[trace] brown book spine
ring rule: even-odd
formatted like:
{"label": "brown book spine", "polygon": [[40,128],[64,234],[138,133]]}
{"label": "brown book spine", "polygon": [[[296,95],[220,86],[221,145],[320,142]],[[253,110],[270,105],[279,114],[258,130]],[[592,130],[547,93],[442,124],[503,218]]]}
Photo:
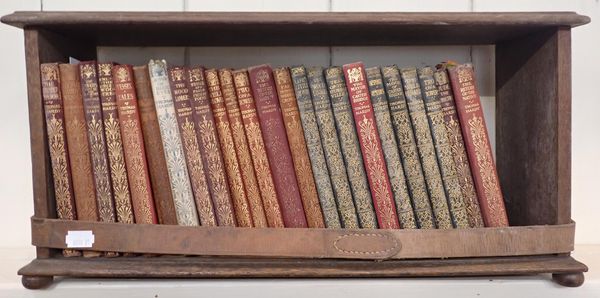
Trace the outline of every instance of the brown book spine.
{"label": "brown book spine", "polygon": [[188,170],[194,194],[195,203],[199,218],[202,226],[216,226],[217,223],[212,202],[209,191],[196,133],[195,123],[193,119],[190,97],[190,89],[188,85],[188,78],[187,69],[182,67],[173,67],[168,69],[169,82],[173,94],[173,98],[179,130],[181,137]]}
{"label": "brown book spine", "polygon": [[102,111],[102,117],[106,140],[112,185],[117,221],[123,223],[134,223],[134,218],[126,169],[122,142],[120,125],[119,124],[114,85],[112,78],[112,63],[98,63],[98,82]]}
{"label": "brown book spine", "polygon": [[257,178],[267,222],[269,227],[284,227],[283,220],[268,159],[259,122],[256,108],[250,87],[248,75],[245,69],[239,70],[233,72],[235,86],[245,132],[247,138],[253,164]]}
{"label": "brown book spine", "polygon": [[[77,215],[75,207],[73,184],[71,173],[71,168],[68,156],[67,140],[66,138],[62,95],[60,89],[60,83],[59,68],[57,63],[47,63],[40,66],[42,93],[46,123],[46,127],[52,170],[57,215],[59,219],[68,220],[73,220],[77,219]],[[78,256],[82,254],[79,251],[71,250],[63,250],[63,256]]]}
{"label": "brown book spine", "polygon": [[275,69],[273,71],[279,102],[282,110],[283,118],[291,151],[295,171],[298,182],[307,221],[310,228],[325,228],[323,216],[320,205],[315,182],[309,158],[300,117],[299,110],[293,87],[289,69],[284,67]]}
{"label": "brown book spine", "polygon": [[79,62],[79,71],[80,81],[83,97],[83,104],[85,113],[89,145],[94,177],[98,212],[100,221],[107,222],[115,222],[116,218],[109,170],[108,159],[102,116],[96,67],[96,61]]}
{"label": "brown book spine", "polygon": [[294,170],[292,158],[279,103],[277,97],[275,85],[270,66],[266,65],[260,65],[248,69],[250,81],[257,109],[260,126],[263,133],[267,154],[275,182],[276,191],[279,199],[284,221],[286,227],[303,228],[308,227],[304,211],[296,177]]}
{"label": "brown book spine", "polygon": [[476,86],[473,69],[469,63],[448,68],[457,110],[475,186],[485,226],[490,227],[499,227],[508,226],[508,220],[495,164],[492,153],[478,90]]}
{"label": "brown book spine", "polygon": [[118,115],[122,130],[124,151],[125,153],[125,162],[130,183],[133,206],[136,223],[155,224],[158,222],[154,206],[148,168],[146,161],[145,150],[142,133],[136,93],[134,87],[132,69],[131,65],[116,65],[113,69],[113,81],[114,81]]}
{"label": "brown book spine", "polygon": [[148,69],[147,65],[133,67],[135,85],[137,97],[144,142],[152,187],[152,191],[159,222],[161,224],[178,225],[177,216],[170,184],[164,150],[155,106],[152,92]]}
{"label": "brown book spine", "polygon": [[240,227],[252,227],[252,218],[250,212],[248,200],[240,169],[239,162],[235,148],[231,127],[227,114],[224,100],[219,81],[217,69],[207,69],[205,75],[213,114],[225,165],[235,212],[237,223]]}
{"label": "brown book spine", "polygon": [[478,201],[466,151],[454,100],[445,68],[435,70],[434,77],[439,92],[444,122],[448,135],[450,148],[456,167],[457,175],[464,203],[467,211],[469,224],[470,227],[483,227],[484,223]]}
{"label": "brown book spine", "polygon": [[219,226],[234,226],[236,224],[233,205],[227,181],[225,167],[221,153],[219,141],[211,108],[206,82],[204,78],[204,71],[202,67],[193,67],[188,70],[188,77],[191,95],[191,104],[193,108],[193,118],[196,124],[196,131],[201,153],[202,161],[207,173],[207,180],[216,215],[217,221]]}
{"label": "brown book spine", "polygon": [[258,184],[251,158],[248,142],[245,135],[243,123],[235,89],[231,70],[227,69],[219,69],[218,74],[220,83],[231,129],[236,152],[239,160],[242,177],[244,182],[253,223],[255,227],[267,227],[267,222],[265,213],[263,207]]}
{"label": "brown book spine", "polygon": [[379,136],[377,131],[364,67],[362,62],[343,65],[343,68],[358,135],[366,171],[378,220],[379,227],[383,229],[398,229],[400,226],[394,202]]}

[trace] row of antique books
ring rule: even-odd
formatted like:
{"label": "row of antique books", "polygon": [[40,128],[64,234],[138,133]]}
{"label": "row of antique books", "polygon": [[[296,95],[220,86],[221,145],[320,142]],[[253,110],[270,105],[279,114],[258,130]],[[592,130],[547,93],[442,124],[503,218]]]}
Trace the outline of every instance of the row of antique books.
{"label": "row of antique books", "polygon": [[365,67],[360,62],[330,68],[297,66],[272,69],[267,64],[238,70],[195,67],[168,67],[164,60],[151,60],[147,65],[135,66],[90,61],[73,64],[46,63],[41,65],[41,80],[58,218],[71,220],[197,226],[328,228],[460,228],[508,225],[506,213],[471,64],[444,63],[432,68]]}

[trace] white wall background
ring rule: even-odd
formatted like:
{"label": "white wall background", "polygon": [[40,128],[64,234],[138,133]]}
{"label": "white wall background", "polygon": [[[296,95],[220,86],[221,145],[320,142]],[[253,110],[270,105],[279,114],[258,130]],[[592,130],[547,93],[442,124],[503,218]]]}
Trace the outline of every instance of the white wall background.
{"label": "white wall background", "polygon": [[[573,103],[572,112],[572,217],[577,223],[576,244],[600,243],[600,235],[597,231],[600,203],[597,186],[600,181],[600,116],[600,100],[596,86],[598,82],[597,72],[600,66],[600,4],[598,0],[559,1],[509,0],[432,0],[410,1],[356,0],[316,0],[294,1],[262,0],[228,0],[214,1],[192,0],[136,0],[130,1],[110,0],[77,1],[73,0],[4,0],[0,5],[0,16],[17,10],[54,11],[66,10],[77,11],[338,11],[573,11],[592,17],[592,24],[573,29],[572,44]],[[113,60],[123,63],[142,64],[152,57],[166,58],[171,64],[200,63],[205,65],[239,67],[268,62],[274,65],[306,64],[317,65],[339,64],[359,60],[371,65],[389,64],[416,65],[434,64],[445,59],[474,62],[477,73],[490,133],[494,138],[494,52],[492,46],[446,46],[442,47],[383,47],[361,48],[354,47],[260,48],[203,48],[98,48],[99,60]],[[29,217],[33,214],[30,155],[23,39],[21,30],[1,24],[0,29],[0,87],[4,93],[0,115],[0,205],[2,209],[0,217],[0,246],[13,247],[29,247],[30,239]]]}

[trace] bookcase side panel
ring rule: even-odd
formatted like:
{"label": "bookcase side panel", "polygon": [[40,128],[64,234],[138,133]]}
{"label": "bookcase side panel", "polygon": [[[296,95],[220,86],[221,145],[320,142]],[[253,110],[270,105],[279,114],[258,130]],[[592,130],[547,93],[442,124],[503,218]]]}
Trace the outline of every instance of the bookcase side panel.
{"label": "bookcase side panel", "polygon": [[505,41],[496,45],[496,95],[497,101],[496,118],[497,164],[502,188],[511,225],[531,225],[562,224],[570,222],[570,124],[571,102],[570,79],[570,28],[555,28],[545,30],[516,39]]}

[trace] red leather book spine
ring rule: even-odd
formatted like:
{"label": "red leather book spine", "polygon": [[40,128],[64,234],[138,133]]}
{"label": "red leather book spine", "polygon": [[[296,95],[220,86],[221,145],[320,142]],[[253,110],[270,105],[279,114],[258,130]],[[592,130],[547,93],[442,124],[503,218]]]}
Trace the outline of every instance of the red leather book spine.
{"label": "red leather book spine", "polygon": [[126,167],[131,188],[132,201],[136,223],[156,224],[158,222],[154,206],[151,186],[146,158],[141,124],[133,78],[133,71],[131,65],[118,65],[113,68],[113,76],[119,120],[121,124]]}
{"label": "red leather book spine", "polygon": [[469,63],[448,68],[449,74],[457,110],[470,165],[485,226],[490,227],[503,227],[509,225],[496,168],[492,153],[478,90],[475,82],[473,68]]}
{"label": "red leather book spine", "polygon": [[386,166],[384,159],[381,143],[377,130],[374,117],[374,113],[369,93],[365,70],[362,62],[351,63],[343,66],[346,83],[350,98],[351,105],[355,121],[367,176],[371,190],[375,210],[380,228],[385,229],[396,229],[400,228],[398,217],[396,211]]}
{"label": "red leather book spine", "polygon": [[304,228],[308,226],[294,169],[290,147],[288,141],[273,77],[271,67],[267,65],[260,65],[248,69],[250,81],[257,109],[261,129],[263,133],[267,154],[273,175],[276,191],[279,199],[285,226],[287,227]]}

